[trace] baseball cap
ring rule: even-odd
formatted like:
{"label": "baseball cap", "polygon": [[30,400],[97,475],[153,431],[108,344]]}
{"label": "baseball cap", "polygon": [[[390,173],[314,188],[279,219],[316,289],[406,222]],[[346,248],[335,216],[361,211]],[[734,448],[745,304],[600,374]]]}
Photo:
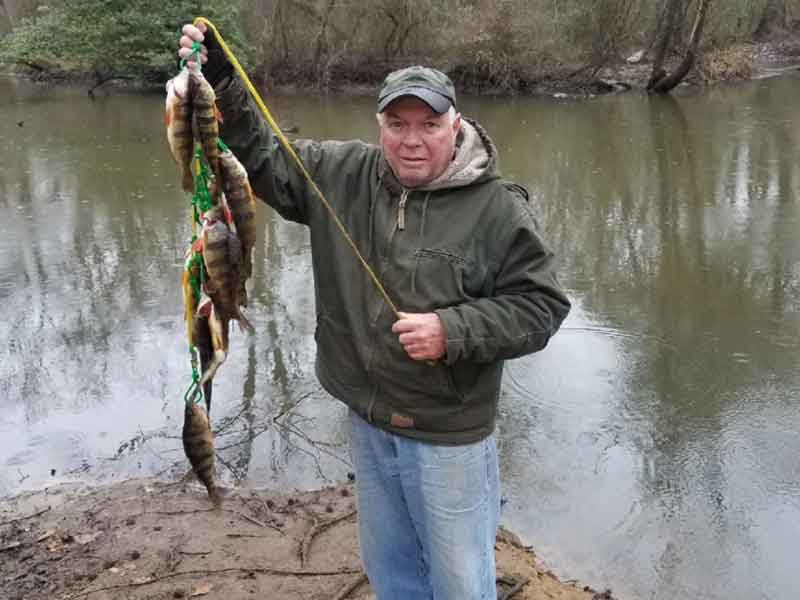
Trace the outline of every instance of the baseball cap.
{"label": "baseball cap", "polygon": [[412,66],[389,73],[381,85],[378,96],[378,112],[383,112],[391,102],[402,96],[411,95],[419,98],[425,102],[435,111],[440,114],[448,111],[451,106],[455,106],[455,91],[452,81],[442,72],[431,68],[420,66]]}

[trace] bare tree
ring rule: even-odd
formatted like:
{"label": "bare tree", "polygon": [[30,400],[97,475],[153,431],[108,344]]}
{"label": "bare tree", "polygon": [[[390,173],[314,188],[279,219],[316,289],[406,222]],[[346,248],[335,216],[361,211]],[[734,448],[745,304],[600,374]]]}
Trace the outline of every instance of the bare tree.
{"label": "bare tree", "polygon": [[787,24],[787,4],[785,0],[767,0],[757,27],[753,35],[758,39],[764,39],[777,30],[778,31],[785,29]]}
{"label": "bare tree", "polygon": [[678,15],[682,4],[681,0],[667,0],[666,12],[666,21],[661,32],[662,36],[656,48],[656,56],[654,60],[652,75],[647,87],[648,91],[656,93],[667,93],[676,87],[686,76],[694,65],[705,20],[711,0],[698,0],[696,17],[687,44],[686,54],[683,59],[670,75],[663,67],[670,39],[675,37],[679,26]]}
{"label": "bare tree", "polygon": [[387,61],[404,53],[406,43],[412,31],[423,23],[427,17],[427,13],[421,4],[412,0],[385,0],[378,7],[379,11],[391,22],[391,28],[384,42],[384,57]]}

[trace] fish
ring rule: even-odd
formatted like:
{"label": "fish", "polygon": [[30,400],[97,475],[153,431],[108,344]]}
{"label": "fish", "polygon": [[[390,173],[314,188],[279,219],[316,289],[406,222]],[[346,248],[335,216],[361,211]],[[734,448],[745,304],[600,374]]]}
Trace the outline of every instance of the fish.
{"label": "fish", "polygon": [[215,455],[213,434],[210,427],[210,423],[205,410],[198,404],[192,402],[186,404],[182,437],[184,451],[196,475],[206,488],[209,496],[215,506],[219,507],[222,502],[222,497],[216,483],[215,470]]}
{"label": "fish", "polygon": [[[201,364],[202,374],[200,380],[200,384],[205,390],[205,386],[210,383],[219,367],[226,360],[229,344],[229,321],[220,317],[219,313],[211,300],[207,295],[202,295],[199,303],[197,313],[198,325],[207,328],[202,331],[198,331],[199,336],[208,336],[203,339],[204,345],[201,354]],[[209,359],[203,364],[203,355]]]}
{"label": "fish", "polygon": [[183,68],[179,74],[166,83],[167,90],[165,120],[168,142],[173,157],[180,167],[182,174],[182,189],[187,192],[192,192],[194,187],[194,179],[191,167],[194,148],[194,138],[192,128],[192,100],[190,94],[190,77],[188,68]]}
{"label": "fish", "polygon": [[255,206],[254,196],[248,178],[247,171],[230,150],[226,150],[220,154],[220,165],[222,180],[222,189],[235,224],[238,238],[241,243],[242,253],[242,265],[239,275],[239,282],[238,301],[241,306],[247,306],[247,299],[246,282],[252,275],[252,254],[256,239]]}
{"label": "fish", "polygon": [[222,203],[214,206],[203,215],[203,225],[201,235],[203,257],[208,276],[205,286],[207,294],[211,297],[215,309],[223,320],[236,320],[242,329],[252,332],[253,328],[241,311],[239,301],[239,281],[242,257],[240,240],[227,224],[233,219]]}
{"label": "fish", "polygon": [[194,68],[189,71],[194,138],[200,143],[206,160],[216,180],[220,182],[219,149],[219,123],[221,117],[215,103],[216,98],[213,88],[199,69]]}

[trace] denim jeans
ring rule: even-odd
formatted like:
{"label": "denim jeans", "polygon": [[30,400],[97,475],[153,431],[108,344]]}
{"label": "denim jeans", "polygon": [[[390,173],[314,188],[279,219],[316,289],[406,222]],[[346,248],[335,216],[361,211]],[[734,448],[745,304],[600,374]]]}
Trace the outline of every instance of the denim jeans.
{"label": "denim jeans", "polygon": [[359,539],[363,565],[379,600],[496,600],[494,543],[499,520],[500,495],[496,444],[494,434],[477,443],[455,446],[434,445],[391,434],[371,425],[350,411],[350,448],[356,471]]}

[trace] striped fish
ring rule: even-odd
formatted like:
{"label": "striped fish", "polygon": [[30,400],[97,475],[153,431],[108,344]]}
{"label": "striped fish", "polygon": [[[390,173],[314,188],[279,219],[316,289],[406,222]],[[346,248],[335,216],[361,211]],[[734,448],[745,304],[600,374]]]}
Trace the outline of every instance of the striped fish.
{"label": "striped fish", "polygon": [[207,415],[204,409],[197,404],[191,403],[186,405],[183,425],[182,438],[184,450],[194,472],[207,489],[209,497],[216,506],[220,506],[223,501],[216,483],[215,470],[215,455],[213,435]]}
{"label": "striped fish", "polygon": [[247,306],[247,295],[245,283],[252,275],[252,253],[256,240],[255,205],[254,196],[248,180],[247,171],[231,151],[227,150],[220,154],[220,164],[222,180],[222,188],[236,227],[236,232],[241,243],[242,251],[242,263],[239,275],[239,284],[238,301],[241,306]]}
{"label": "striped fish", "polygon": [[205,78],[199,69],[190,69],[189,73],[193,123],[195,128],[194,135],[197,141],[201,144],[204,155],[212,172],[218,182],[220,173],[219,158],[220,152],[218,147],[219,137],[219,125],[220,115],[215,103],[215,93],[212,87]]}
{"label": "striped fish", "polygon": [[182,171],[182,187],[184,191],[193,192],[194,183],[191,165],[193,155],[194,139],[192,129],[192,105],[189,88],[190,78],[188,68],[184,68],[177,76],[169,80],[166,84],[167,91],[165,121],[169,146],[172,154]]}
{"label": "striped fish", "polygon": [[[202,372],[200,383],[204,388],[209,385],[220,365],[226,360],[229,344],[229,321],[221,318],[208,295],[202,294],[197,311],[198,337],[203,343],[203,347],[197,346],[200,351]],[[203,361],[205,356],[207,360]]]}
{"label": "striped fish", "polygon": [[244,330],[253,331],[252,326],[240,310],[239,295],[239,282],[241,267],[241,243],[235,233],[232,232],[227,224],[233,220],[221,202],[208,210],[203,217],[202,239],[203,257],[209,278],[206,283],[206,291],[211,298],[215,309],[223,321],[236,320]]}

